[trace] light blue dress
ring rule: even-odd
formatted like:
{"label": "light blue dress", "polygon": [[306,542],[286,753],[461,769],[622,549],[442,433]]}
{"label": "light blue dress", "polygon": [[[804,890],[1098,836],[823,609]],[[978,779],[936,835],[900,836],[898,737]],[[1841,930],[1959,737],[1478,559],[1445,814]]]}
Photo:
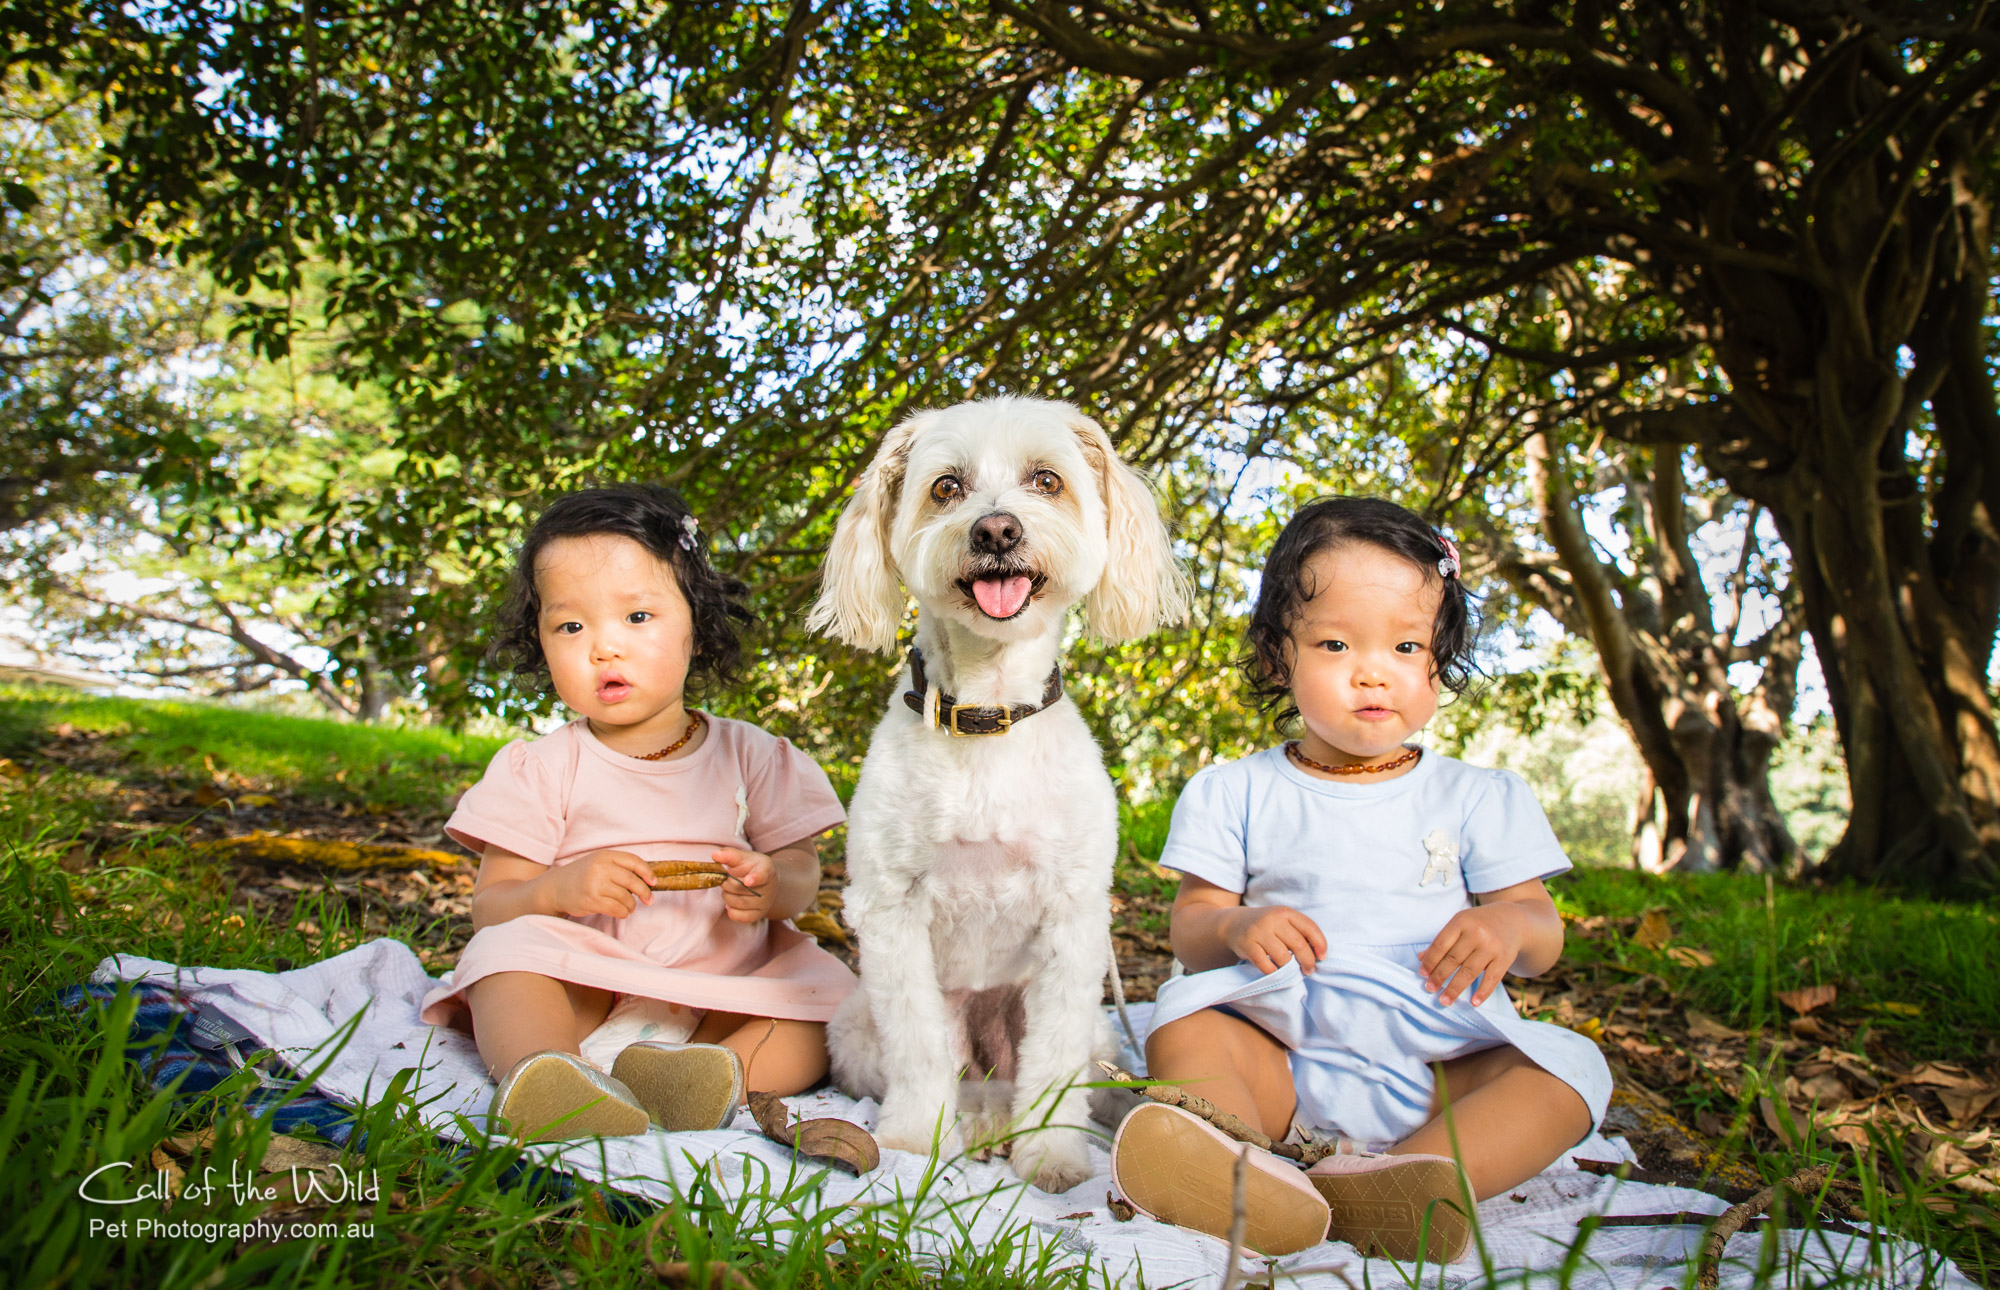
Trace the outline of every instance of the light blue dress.
{"label": "light blue dress", "polygon": [[1381,1149],[1405,1138],[1430,1119],[1434,1076],[1428,1064],[1508,1043],[1576,1090],[1590,1109],[1593,1131],[1607,1109],[1611,1074],[1593,1040],[1564,1028],[1521,1018],[1502,988],[1475,1009],[1467,987],[1449,1008],[1424,989],[1419,956],[1453,915],[1471,905],[1471,897],[1571,868],[1530,789],[1511,772],[1476,768],[1427,749],[1413,770],[1384,784],[1345,783],[1313,778],[1291,762],[1281,746],[1199,771],[1178,800],[1160,864],[1242,894],[1245,906],[1287,905],[1311,917],[1325,935],[1329,951],[1309,976],[1291,962],[1268,976],[1246,963],[1172,978],[1159,989],[1153,1029],[1206,1008],[1224,1008],[1265,1029],[1288,1048],[1302,1123]]}

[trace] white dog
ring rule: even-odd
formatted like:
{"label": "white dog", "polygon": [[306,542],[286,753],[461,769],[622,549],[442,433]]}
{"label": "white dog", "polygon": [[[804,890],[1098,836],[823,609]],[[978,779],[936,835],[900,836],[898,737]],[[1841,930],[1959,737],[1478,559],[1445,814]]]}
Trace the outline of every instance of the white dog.
{"label": "white dog", "polygon": [[1025,1131],[1010,1151],[1016,1173],[1048,1191],[1064,1191],[1090,1176],[1084,1133],[1088,1061],[1112,1048],[1100,1000],[1108,953],[1109,891],[1117,839],[1116,801],[1098,749],[1075,706],[1061,696],[1059,661],[1067,608],[1083,600],[1092,634],[1109,641],[1133,638],[1186,614],[1185,588],[1152,494],[1095,423],[1066,403],[999,397],[911,416],[888,434],[838,523],[809,625],[869,650],[893,651],[909,588],[920,605],[916,644],[904,686],[875,730],[850,811],[845,915],[860,937],[861,983],[828,1028],[834,1075],[845,1091],[881,1100],[878,1137],[884,1147],[955,1154],[966,1142],[957,1117],[961,1073],[1013,1085],[1006,1118]]}

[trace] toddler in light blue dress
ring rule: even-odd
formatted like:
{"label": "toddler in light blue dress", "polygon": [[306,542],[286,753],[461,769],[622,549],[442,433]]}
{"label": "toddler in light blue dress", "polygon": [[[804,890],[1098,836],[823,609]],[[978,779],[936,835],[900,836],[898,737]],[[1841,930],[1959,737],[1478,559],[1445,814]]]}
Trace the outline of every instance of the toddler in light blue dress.
{"label": "toddler in light blue dress", "polygon": [[[1266,564],[1250,629],[1249,676],[1264,699],[1300,728],[1297,740],[1197,773],[1178,802],[1161,864],[1184,875],[1171,922],[1174,952],[1190,971],[1161,987],[1146,1051],[1151,1078],[1174,1082],[1277,1139],[1335,1135],[1342,1149],[1304,1172],[1268,1153],[1252,1152],[1246,1241],[1269,1255],[1294,1251],[1330,1237],[1402,1258],[1456,1259],[1468,1244],[1470,1204],[1533,1177],[1591,1131],[1607,1108],[1612,1079],[1597,1046],[1581,1034],[1519,1017],[1500,983],[1502,974],[1539,975],[1559,958],[1564,930],[1541,880],[1570,867],[1527,785],[1509,772],[1479,769],[1404,742],[1434,715],[1440,689],[1464,686],[1471,617],[1453,546],[1412,512],[1379,499],[1331,498],[1304,507],[1283,530]],[[1113,1176],[1129,1201],[1150,1214],[1223,1236],[1232,1216],[1232,1169],[1243,1148],[1179,1108],[1149,1103],[1125,1119],[1113,1148]]]}

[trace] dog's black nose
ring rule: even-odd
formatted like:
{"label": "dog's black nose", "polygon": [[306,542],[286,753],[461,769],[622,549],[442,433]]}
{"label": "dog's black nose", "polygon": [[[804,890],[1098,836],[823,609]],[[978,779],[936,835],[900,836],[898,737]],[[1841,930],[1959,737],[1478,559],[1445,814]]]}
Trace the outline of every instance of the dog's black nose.
{"label": "dog's black nose", "polygon": [[972,538],[973,549],[982,554],[998,555],[1007,553],[1019,544],[1021,537],[1021,524],[1015,516],[1002,512],[995,512],[982,517],[973,525]]}

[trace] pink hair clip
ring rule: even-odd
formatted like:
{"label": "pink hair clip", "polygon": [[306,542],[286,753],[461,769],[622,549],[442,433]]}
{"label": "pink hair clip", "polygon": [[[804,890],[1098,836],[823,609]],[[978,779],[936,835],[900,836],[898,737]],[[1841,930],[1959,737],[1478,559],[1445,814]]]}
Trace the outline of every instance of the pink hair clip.
{"label": "pink hair clip", "polygon": [[697,542],[698,522],[692,514],[683,515],[681,523],[683,531],[679,539],[679,544],[683,550],[694,551]]}
{"label": "pink hair clip", "polygon": [[1435,535],[1443,545],[1445,554],[1437,563],[1438,573],[1445,579],[1457,578],[1461,568],[1461,562],[1458,550],[1450,538],[1439,532]]}

